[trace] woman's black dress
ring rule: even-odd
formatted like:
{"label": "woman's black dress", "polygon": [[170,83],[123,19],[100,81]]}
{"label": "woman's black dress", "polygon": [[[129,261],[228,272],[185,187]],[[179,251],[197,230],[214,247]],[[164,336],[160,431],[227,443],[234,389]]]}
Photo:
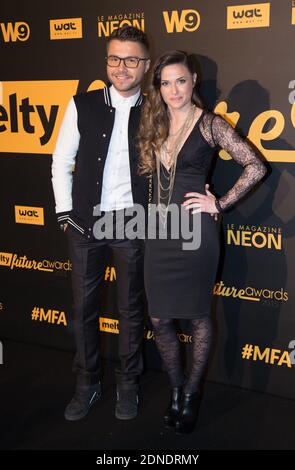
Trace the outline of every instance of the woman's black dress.
{"label": "woman's black dress", "polygon": [[[167,239],[161,239],[158,231],[156,239],[147,236],[145,251],[145,284],[150,316],[158,318],[169,318],[190,319],[210,315],[212,297],[219,257],[219,230],[220,224],[208,213],[189,215],[192,240],[196,241],[200,234],[200,244],[198,248],[188,249],[187,236],[181,236],[182,231],[180,225],[180,235],[176,240],[171,229],[171,219],[167,217]],[[231,205],[243,195],[261,178],[265,171],[265,167],[248,143],[242,139],[226,121],[219,116],[203,111],[181,149],[178,155],[174,185],[170,203],[180,207],[186,199],[185,194],[189,192],[197,192],[205,194],[205,185],[213,158],[216,154],[216,149],[219,145],[229,152],[232,157],[244,167],[242,174],[232,189],[219,200],[223,210]],[[157,178],[154,174],[153,185],[153,204],[157,204]],[[165,185],[165,175],[166,169],[162,167],[161,172],[161,180]],[[161,220],[157,219],[156,228],[162,227]]]}

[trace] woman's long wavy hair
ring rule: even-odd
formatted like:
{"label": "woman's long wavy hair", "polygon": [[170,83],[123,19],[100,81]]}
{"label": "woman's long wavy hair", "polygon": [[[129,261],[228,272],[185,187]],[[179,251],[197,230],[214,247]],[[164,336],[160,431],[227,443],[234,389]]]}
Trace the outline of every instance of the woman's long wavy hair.
{"label": "woman's long wavy hair", "polygon": [[[168,108],[161,95],[160,89],[161,87],[161,75],[162,69],[166,66],[174,64],[180,64],[185,66],[191,74],[197,73],[195,56],[187,54],[186,52],[178,50],[174,50],[162,54],[157,60],[153,68],[151,81],[143,108],[139,128],[138,139],[138,143],[140,155],[139,164],[139,174],[150,174],[154,172],[156,167],[155,154],[158,153],[163,143],[167,139],[169,132],[169,121]],[[195,84],[193,89],[191,101],[200,108],[204,108],[196,90],[197,84]]]}

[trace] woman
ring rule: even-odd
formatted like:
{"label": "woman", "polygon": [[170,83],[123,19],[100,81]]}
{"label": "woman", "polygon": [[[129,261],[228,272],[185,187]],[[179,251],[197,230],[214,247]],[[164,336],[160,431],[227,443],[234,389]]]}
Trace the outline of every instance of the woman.
{"label": "woman", "polygon": [[[210,308],[219,255],[219,235],[215,217],[236,202],[262,178],[267,170],[253,150],[223,118],[203,109],[196,91],[197,76],[193,58],[183,51],[171,51],[160,56],[153,69],[152,81],[143,111],[139,134],[140,158],[140,170],[142,174],[153,175],[154,192],[152,202],[158,207],[157,231],[166,227],[168,234],[167,240],[160,236],[146,239],[145,266],[145,283],[149,309],[157,346],[170,379],[172,390],[169,404],[164,419],[167,427],[175,427],[176,433],[187,433],[192,431],[196,421],[200,400],[200,384],[208,359],[212,338],[212,322]],[[206,181],[210,167],[218,145],[226,150],[244,169],[236,184],[219,200],[209,191]],[[168,209],[172,205],[179,207],[181,217],[188,212],[191,225],[196,215],[201,231],[201,243],[197,249],[184,249],[182,236],[176,238]],[[186,319],[190,322],[193,341],[191,368],[186,377],[181,366],[179,343],[174,323],[174,319]]]}

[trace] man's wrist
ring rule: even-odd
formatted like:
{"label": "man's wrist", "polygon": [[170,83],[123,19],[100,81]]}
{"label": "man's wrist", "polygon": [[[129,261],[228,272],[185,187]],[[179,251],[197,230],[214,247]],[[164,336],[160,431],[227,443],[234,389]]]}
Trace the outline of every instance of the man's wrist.
{"label": "man's wrist", "polygon": [[57,213],[57,222],[59,227],[61,231],[65,231],[67,227],[68,223],[69,215],[70,217],[69,211],[65,212],[61,212]]}

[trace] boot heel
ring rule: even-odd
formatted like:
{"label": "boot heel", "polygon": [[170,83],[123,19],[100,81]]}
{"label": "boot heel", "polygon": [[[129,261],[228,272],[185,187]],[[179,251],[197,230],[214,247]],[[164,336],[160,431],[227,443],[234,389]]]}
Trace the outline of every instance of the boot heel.
{"label": "boot heel", "polygon": [[201,400],[201,393],[198,391],[192,394],[185,394],[184,393],[180,411],[175,422],[175,430],[177,434],[186,434],[191,433],[194,429],[198,416]]}
{"label": "boot heel", "polygon": [[164,418],[164,424],[166,428],[174,428],[175,426],[175,421],[177,417],[180,410],[182,391],[182,387],[174,387],[171,392],[169,404],[165,413]]}

